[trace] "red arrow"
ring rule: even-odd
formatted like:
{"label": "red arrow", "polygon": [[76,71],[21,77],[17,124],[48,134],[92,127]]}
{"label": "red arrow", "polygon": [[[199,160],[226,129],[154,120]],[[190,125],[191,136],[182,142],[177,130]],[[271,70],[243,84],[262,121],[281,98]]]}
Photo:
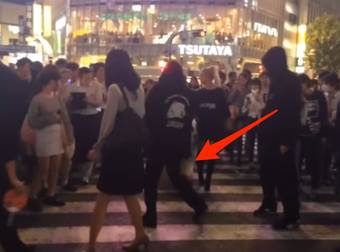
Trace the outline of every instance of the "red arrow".
{"label": "red arrow", "polygon": [[259,119],[245,127],[241,129],[227,137],[213,144],[211,144],[210,140],[207,140],[205,144],[200,152],[196,158],[196,161],[213,160],[220,159],[219,155],[218,157],[219,152],[239,138],[260,124],[274,115],[279,112],[278,108]]}

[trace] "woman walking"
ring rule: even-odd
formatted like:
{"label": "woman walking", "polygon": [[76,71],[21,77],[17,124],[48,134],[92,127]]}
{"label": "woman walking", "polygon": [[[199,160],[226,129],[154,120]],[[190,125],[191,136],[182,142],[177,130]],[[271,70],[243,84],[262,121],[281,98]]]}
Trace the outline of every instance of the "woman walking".
{"label": "woman walking", "polygon": [[[125,51],[113,49],[108,55],[105,65],[106,81],[108,92],[107,107],[105,111],[101,125],[100,134],[98,141],[94,148],[89,154],[90,159],[97,160],[102,155],[101,160],[102,164],[100,177],[97,187],[99,191],[90,230],[89,252],[95,251],[95,246],[98,235],[104,222],[108,204],[112,195],[119,195],[123,196],[133,225],[135,229],[135,240],[129,245],[122,248],[126,251],[134,251],[148,247],[149,239],[145,233],[142,221],[142,212],[137,195],[143,191],[143,178],[144,174],[142,149],[138,149],[128,152],[122,149],[115,150],[114,153],[103,151],[103,147],[107,138],[112,132],[119,116],[125,109],[129,107],[142,119],[145,113],[144,98],[144,92],[140,83],[140,79],[133,68],[128,55]],[[134,125],[129,126],[134,128]]]}

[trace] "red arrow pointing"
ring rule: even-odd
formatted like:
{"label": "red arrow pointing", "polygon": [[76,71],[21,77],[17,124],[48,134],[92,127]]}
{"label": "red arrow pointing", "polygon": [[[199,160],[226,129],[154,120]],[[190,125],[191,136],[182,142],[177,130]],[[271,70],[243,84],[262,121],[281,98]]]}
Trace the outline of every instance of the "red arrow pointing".
{"label": "red arrow pointing", "polygon": [[266,120],[278,113],[279,112],[278,108],[259,119],[245,127],[241,129],[227,137],[213,144],[211,144],[210,140],[207,140],[205,144],[200,152],[196,158],[196,161],[213,160],[220,159],[219,155],[218,157],[219,152],[239,138]]}

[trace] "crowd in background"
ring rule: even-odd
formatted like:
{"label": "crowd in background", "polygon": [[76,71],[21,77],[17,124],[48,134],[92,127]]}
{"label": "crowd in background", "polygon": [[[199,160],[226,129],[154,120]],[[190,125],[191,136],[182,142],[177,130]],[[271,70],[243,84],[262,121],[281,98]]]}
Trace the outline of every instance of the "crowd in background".
{"label": "crowd in background", "polygon": [[[256,217],[266,217],[276,213],[278,197],[284,205],[284,216],[272,226],[279,230],[297,227],[300,216],[300,182],[306,173],[311,176],[310,189],[307,193],[312,199],[317,199],[320,188],[335,181],[336,189],[340,183],[334,173],[339,165],[340,149],[340,109],[340,82],[337,74],[324,71],[315,80],[304,74],[298,76],[288,70],[285,52],[279,47],[270,50],[263,58],[264,71],[257,79],[247,70],[226,73],[216,66],[205,67],[198,76],[192,76],[189,84],[181,65],[174,60],[168,63],[158,81],[148,80],[143,84],[134,69],[126,52],[113,49],[108,55],[106,62],[93,64],[89,68],[61,59],[50,65],[44,66],[38,62],[32,62],[26,58],[19,60],[14,71],[1,64],[1,90],[8,98],[1,105],[1,119],[12,133],[1,133],[1,169],[6,166],[9,183],[2,183],[1,196],[11,186],[21,190],[27,185],[29,197],[27,210],[39,213],[47,206],[62,207],[66,204],[60,196],[62,191],[75,192],[81,186],[86,186],[99,175],[97,187],[99,191],[90,232],[89,251],[95,251],[96,240],[105,219],[106,210],[112,194],[123,196],[135,230],[135,240],[123,249],[131,251],[142,246],[147,247],[149,240],[143,227],[157,228],[157,190],[163,167],[183,199],[194,211],[193,221],[199,224],[209,208],[199,191],[210,192],[216,160],[200,161],[196,163],[199,180],[198,189],[193,184],[187,167],[193,165],[196,152],[209,140],[214,143],[278,108],[278,114],[236,141],[224,151],[230,163],[236,166],[246,165],[248,171],[258,170],[263,191],[263,200],[261,206],[253,212]],[[142,132],[141,121],[148,132],[146,144],[122,149],[126,141],[136,141],[136,139],[122,139],[111,134],[120,128],[121,132],[128,131],[122,126],[125,119],[135,123],[127,127]],[[21,246],[19,251],[31,251],[18,241],[14,227],[11,235],[7,229],[0,232],[1,242],[10,251],[16,246]],[[143,191],[147,210],[143,217],[137,195]],[[24,184],[15,174],[15,162],[20,169]],[[1,218],[4,223],[9,216],[5,209],[1,209]],[[120,142],[120,146],[115,142],[107,142],[113,138]]]}

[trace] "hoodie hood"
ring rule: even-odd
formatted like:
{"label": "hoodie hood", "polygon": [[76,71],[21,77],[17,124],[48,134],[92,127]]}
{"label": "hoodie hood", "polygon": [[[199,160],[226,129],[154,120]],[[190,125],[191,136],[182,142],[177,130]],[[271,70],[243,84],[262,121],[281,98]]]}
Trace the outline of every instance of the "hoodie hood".
{"label": "hoodie hood", "polygon": [[265,55],[263,56],[262,61],[263,64],[270,76],[274,77],[279,76],[283,73],[284,73],[288,70],[287,57],[285,50],[281,47],[272,47],[274,48],[269,49]]}

